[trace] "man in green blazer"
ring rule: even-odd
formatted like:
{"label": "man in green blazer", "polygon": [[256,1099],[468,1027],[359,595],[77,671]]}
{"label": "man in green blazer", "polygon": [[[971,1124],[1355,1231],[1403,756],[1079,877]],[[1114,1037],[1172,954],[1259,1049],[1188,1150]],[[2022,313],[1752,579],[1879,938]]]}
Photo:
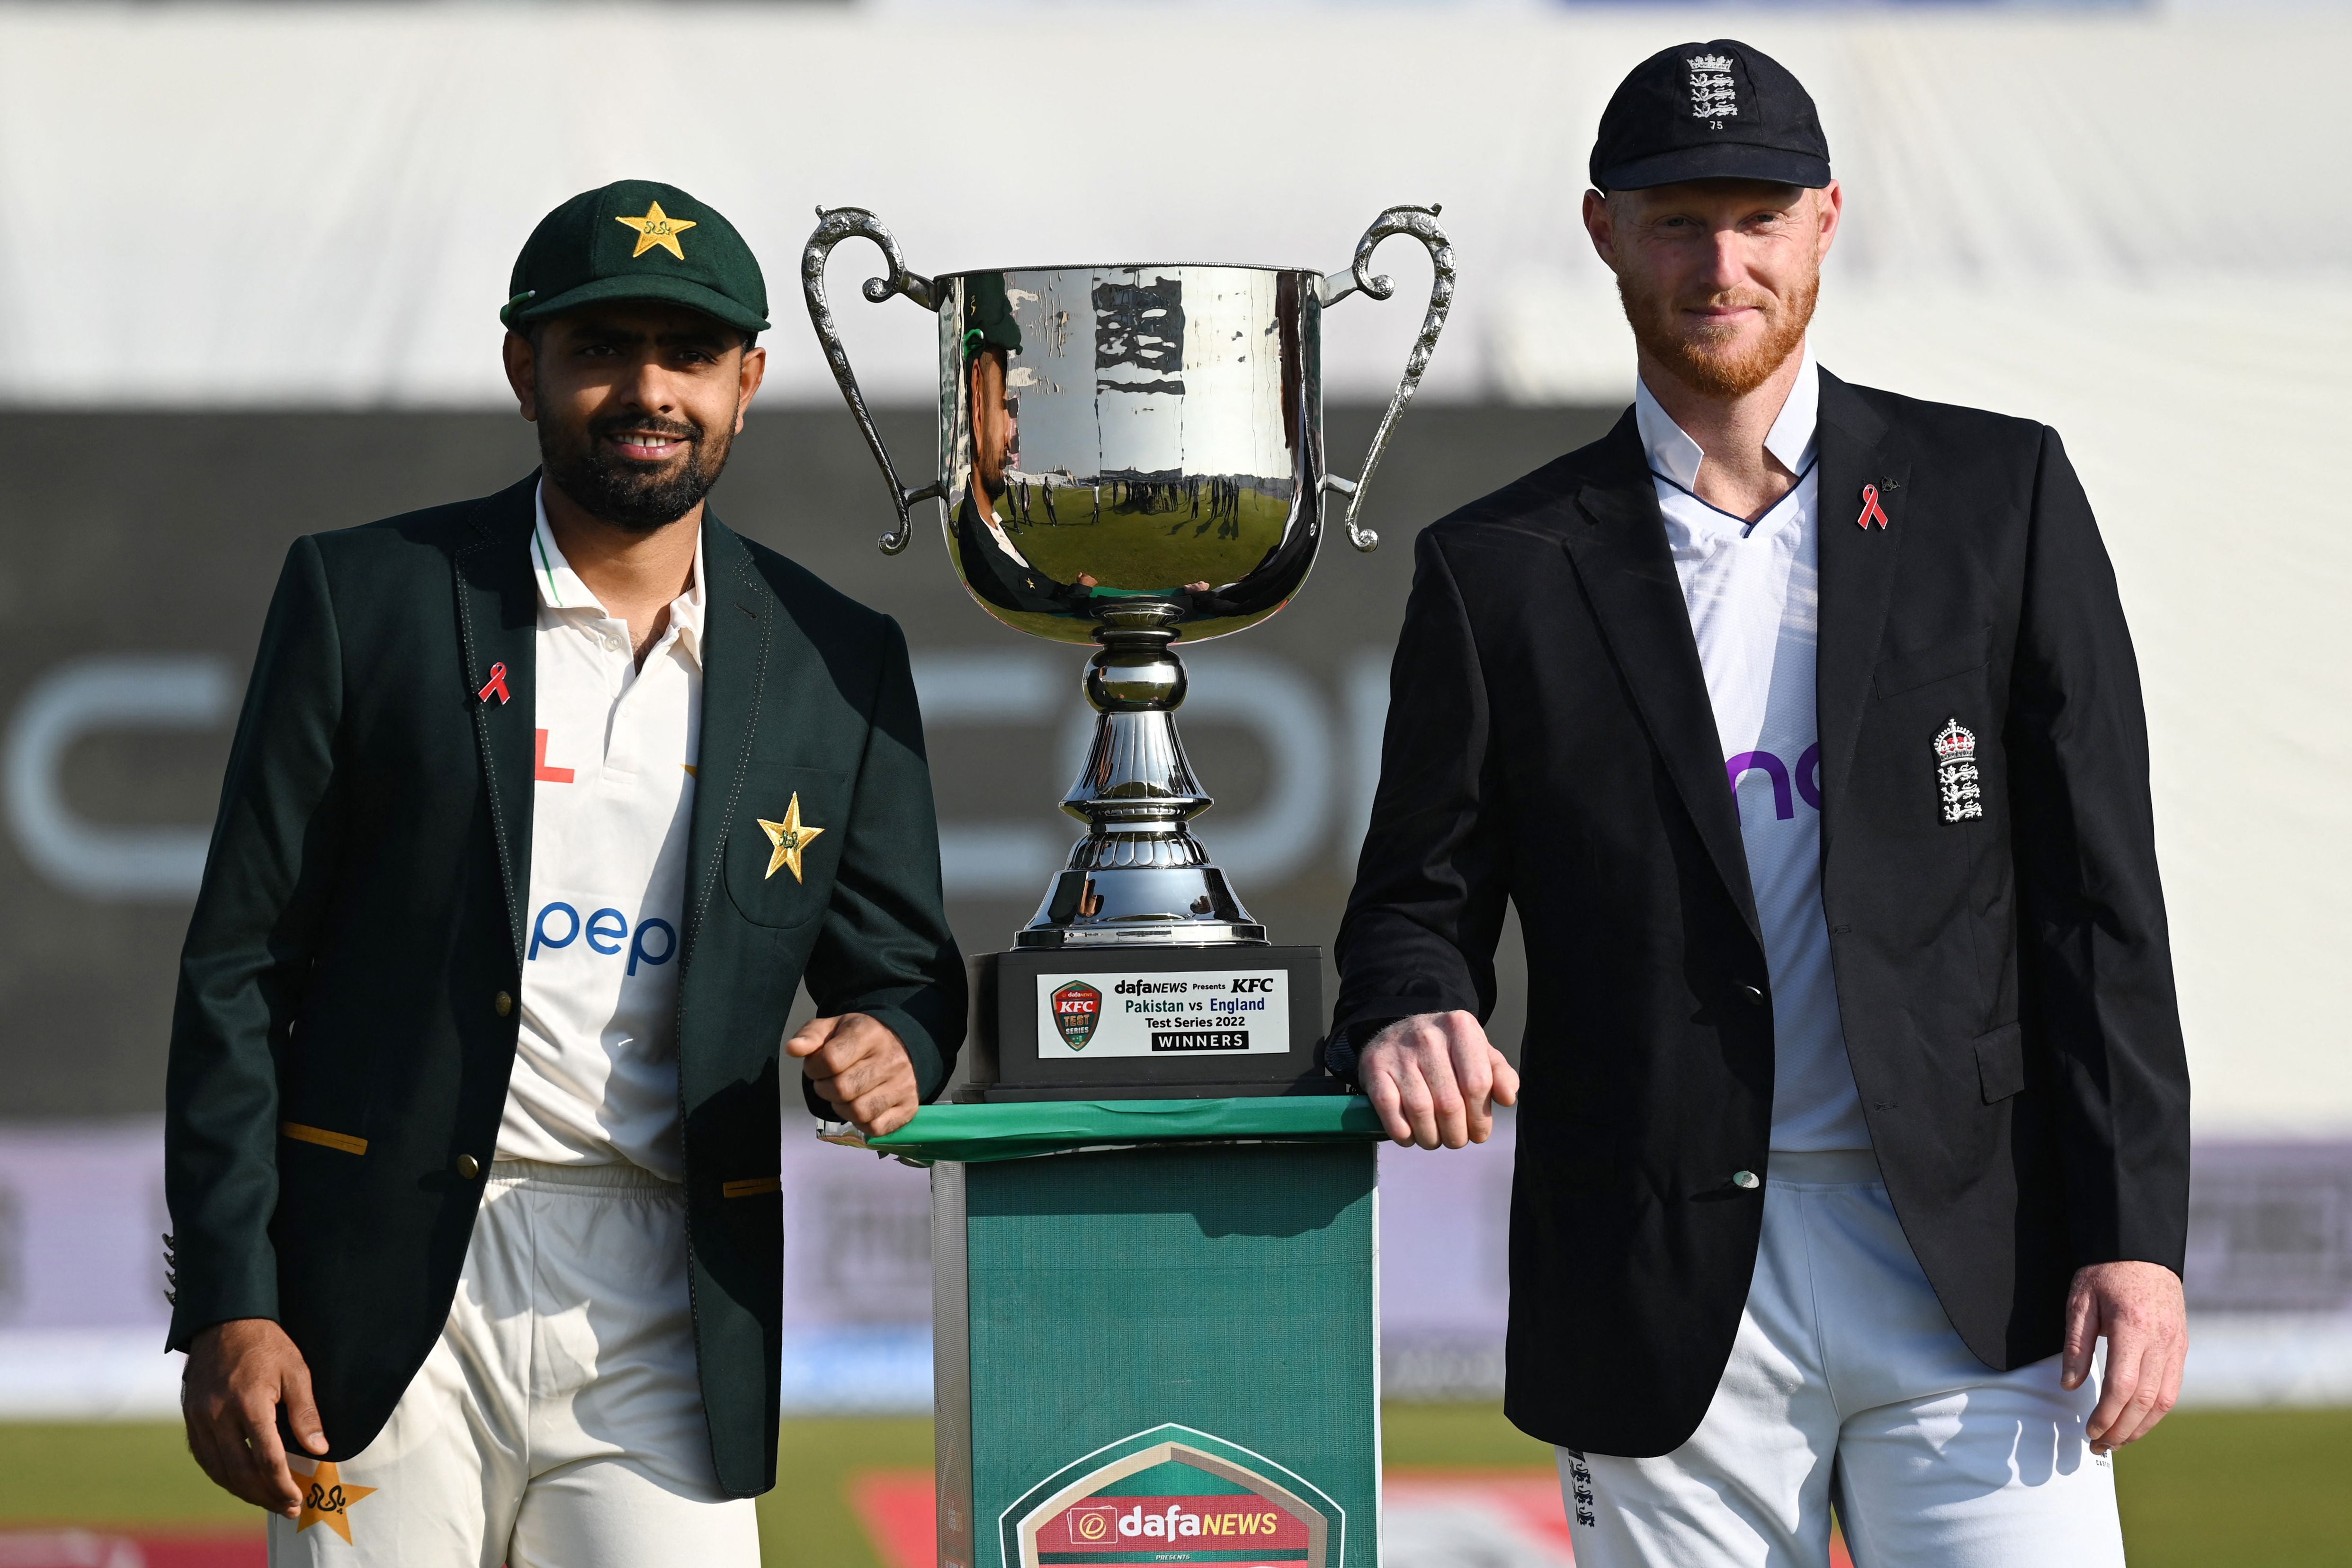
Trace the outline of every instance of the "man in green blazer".
{"label": "man in green blazer", "polygon": [[271,1562],[530,1566],[758,1562],[751,1501],[773,1484],[781,1364],[780,1039],[802,983],[823,1015],[782,1046],[804,1062],[811,1109],[887,1131],[943,1087],[962,1037],[965,981],[942,907],[934,812],[908,655],[898,626],[721,524],[704,505],[764,371],[765,288],[754,258],[722,216],[675,187],[631,180],[582,195],[546,217],[520,253],[503,319],[507,374],[541,440],[542,469],[499,494],[295,541],[266,622],[182,964],[167,1087],[167,1178],[176,1291],[170,1344],[190,1352],[184,1401],[191,1449],[221,1486],[271,1510]]}

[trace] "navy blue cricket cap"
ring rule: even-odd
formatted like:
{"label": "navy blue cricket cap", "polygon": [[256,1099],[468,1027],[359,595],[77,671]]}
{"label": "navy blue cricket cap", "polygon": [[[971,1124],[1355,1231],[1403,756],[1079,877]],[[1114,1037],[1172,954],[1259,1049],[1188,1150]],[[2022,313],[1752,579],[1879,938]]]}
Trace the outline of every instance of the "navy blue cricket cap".
{"label": "navy blue cricket cap", "polygon": [[1603,111],[1588,168],[1591,184],[1601,191],[1641,189],[1702,179],[1739,178],[1819,188],[1832,182],[1828,151],[1813,101],[1796,78],[1771,58],[1737,40],[1719,39],[1667,48],[1642,62],[1621,83]]}

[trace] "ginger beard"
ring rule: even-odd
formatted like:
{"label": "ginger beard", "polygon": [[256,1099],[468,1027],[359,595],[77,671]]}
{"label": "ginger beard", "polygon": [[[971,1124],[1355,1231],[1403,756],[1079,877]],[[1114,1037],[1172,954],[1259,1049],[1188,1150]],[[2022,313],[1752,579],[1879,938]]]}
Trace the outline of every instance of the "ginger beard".
{"label": "ginger beard", "polygon": [[[1818,266],[1801,279],[1785,299],[1754,289],[1712,293],[1686,301],[1669,300],[1646,282],[1617,274],[1620,300],[1639,347],[1685,385],[1705,395],[1724,398],[1742,396],[1761,385],[1802,345],[1818,297]],[[1735,327],[1710,327],[1681,314],[1685,304],[1754,307],[1763,317],[1763,331],[1755,334]]]}

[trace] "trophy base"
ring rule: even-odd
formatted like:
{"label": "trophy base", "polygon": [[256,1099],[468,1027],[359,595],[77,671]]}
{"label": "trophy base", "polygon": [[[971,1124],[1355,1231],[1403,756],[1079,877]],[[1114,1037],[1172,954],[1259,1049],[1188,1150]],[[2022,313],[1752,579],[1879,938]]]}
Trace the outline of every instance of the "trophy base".
{"label": "trophy base", "polygon": [[1321,1067],[1322,955],[1316,948],[1230,944],[1107,952],[1016,950],[971,959],[973,1008],[965,1060],[968,1080],[952,1097],[965,1102],[1242,1097],[1343,1092]]}
{"label": "trophy base", "polygon": [[1113,867],[1066,869],[1057,875],[1031,924],[1015,937],[1016,948],[1026,950],[1264,945],[1268,942],[1265,925],[1253,921],[1216,865],[1195,864],[1171,867]]}

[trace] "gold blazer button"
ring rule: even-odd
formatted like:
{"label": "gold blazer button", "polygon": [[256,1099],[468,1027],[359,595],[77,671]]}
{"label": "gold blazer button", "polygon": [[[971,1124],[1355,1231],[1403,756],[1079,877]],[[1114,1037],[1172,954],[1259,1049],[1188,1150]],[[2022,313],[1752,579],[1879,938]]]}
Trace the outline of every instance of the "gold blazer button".
{"label": "gold blazer button", "polygon": [[461,1179],[471,1180],[478,1176],[481,1168],[479,1161],[470,1154],[462,1153],[455,1159],[454,1165],[456,1173]]}
{"label": "gold blazer button", "polygon": [[494,1008],[497,1015],[502,1018],[510,1016],[513,1006],[513,1000],[509,993],[502,990],[494,994]]}

